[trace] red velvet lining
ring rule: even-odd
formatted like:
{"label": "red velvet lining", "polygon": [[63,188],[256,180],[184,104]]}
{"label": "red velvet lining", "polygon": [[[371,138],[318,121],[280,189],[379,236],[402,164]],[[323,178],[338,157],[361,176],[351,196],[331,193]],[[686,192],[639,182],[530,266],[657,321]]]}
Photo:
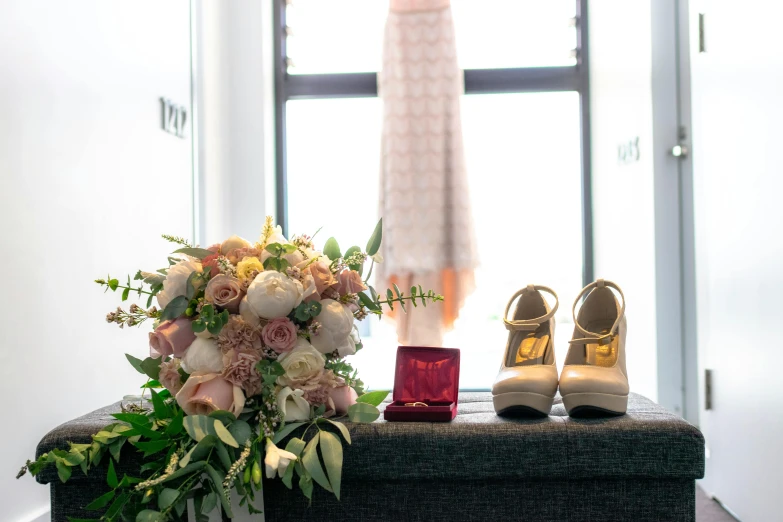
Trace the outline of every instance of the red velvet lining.
{"label": "red velvet lining", "polygon": [[[447,421],[453,419],[457,413],[460,353],[459,349],[399,346],[397,352],[393,401],[385,410],[384,416],[387,420],[432,421]],[[406,406],[406,403],[423,402],[429,406]]]}

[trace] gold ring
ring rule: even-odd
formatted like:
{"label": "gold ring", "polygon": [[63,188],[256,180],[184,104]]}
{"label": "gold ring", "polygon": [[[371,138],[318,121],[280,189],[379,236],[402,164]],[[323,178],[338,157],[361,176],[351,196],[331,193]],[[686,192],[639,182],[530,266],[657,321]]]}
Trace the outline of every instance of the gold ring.
{"label": "gold ring", "polygon": [[417,402],[419,401],[415,402],[405,403],[405,406],[422,407],[428,407],[428,404],[427,404],[423,402]]}

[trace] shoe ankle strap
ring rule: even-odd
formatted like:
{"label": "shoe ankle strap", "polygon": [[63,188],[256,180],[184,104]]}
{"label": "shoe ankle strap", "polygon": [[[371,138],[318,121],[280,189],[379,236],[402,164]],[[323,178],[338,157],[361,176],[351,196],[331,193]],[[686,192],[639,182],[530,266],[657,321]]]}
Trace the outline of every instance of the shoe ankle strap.
{"label": "shoe ankle strap", "polygon": [[[625,300],[623,292],[618,285],[610,281],[602,279],[598,279],[583,288],[579,295],[575,299],[572,309],[572,314],[575,327],[585,338],[580,338],[572,339],[569,344],[589,344],[596,343],[600,345],[609,345],[617,333],[617,329],[625,313]],[[602,334],[589,331],[583,328],[578,322],[576,308],[580,301],[596,288],[603,288],[605,287],[612,288],[617,291],[622,301],[620,313],[608,333]]]}
{"label": "shoe ankle strap", "polygon": [[[551,319],[557,310],[559,305],[559,301],[555,292],[551,289],[545,286],[537,285],[530,285],[516,292],[509,301],[505,310],[504,319],[504,324],[507,329],[511,331],[535,331],[545,322]],[[532,319],[522,319],[508,320],[509,312],[514,301],[525,293],[543,291],[548,293],[555,298],[555,305],[549,312],[542,316]]]}

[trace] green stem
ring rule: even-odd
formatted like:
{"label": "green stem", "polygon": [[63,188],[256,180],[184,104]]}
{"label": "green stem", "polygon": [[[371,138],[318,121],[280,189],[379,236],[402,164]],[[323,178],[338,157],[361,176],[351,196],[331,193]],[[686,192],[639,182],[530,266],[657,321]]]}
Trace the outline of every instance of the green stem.
{"label": "green stem", "polygon": [[371,277],[375,262],[374,259],[371,261],[371,265],[366,278],[364,281],[367,284]]}

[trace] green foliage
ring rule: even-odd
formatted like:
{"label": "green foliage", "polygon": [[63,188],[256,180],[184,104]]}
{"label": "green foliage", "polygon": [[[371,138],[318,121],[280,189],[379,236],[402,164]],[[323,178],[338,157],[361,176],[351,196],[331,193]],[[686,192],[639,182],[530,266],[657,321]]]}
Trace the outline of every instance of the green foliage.
{"label": "green foliage", "polygon": [[267,258],[263,263],[264,270],[274,270],[280,272],[284,272],[291,266],[288,260],[284,259],[282,256],[293,253],[297,250],[297,246],[290,244],[272,243],[265,247],[266,251],[272,254],[272,257]]}
{"label": "green foliage", "polygon": [[287,436],[297,429],[306,424],[305,422],[295,422],[293,423],[288,423],[280,430],[276,433],[272,440],[276,444],[283,440]]}
{"label": "green foliage", "polygon": [[366,393],[357,398],[357,402],[369,404],[376,407],[380,405],[386,398],[390,392],[388,390],[384,391],[375,391]]}
{"label": "green foliage", "polygon": [[370,256],[374,256],[379,250],[381,245],[382,237],[382,217],[378,222],[367,244],[366,249],[366,253]]}
{"label": "green foliage", "polygon": [[196,258],[200,260],[214,254],[209,250],[199,248],[189,247],[185,247],[174,251],[173,254],[184,254]]}
{"label": "green foliage", "polygon": [[324,245],[323,250],[323,254],[327,256],[332,262],[342,257],[339,245],[337,241],[334,237],[330,237]]}
{"label": "green foliage", "polygon": [[184,315],[187,308],[188,308],[190,301],[186,296],[181,295],[176,297],[169,302],[162,312],[160,318],[161,321],[174,320]]}
{"label": "green foliage", "polygon": [[257,371],[259,372],[265,385],[271,386],[275,384],[277,378],[285,374],[285,370],[279,362],[267,360],[261,360],[256,366]]}
{"label": "green foliage", "polygon": [[343,460],[343,451],[342,444],[337,436],[327,431],[320,431],[320,444],[321,452],[331,488],[339,501],[340,498],[340,491]]}
{"label": "green foliage", "polygon": [[348,416],[352,422],[361,423],[372,423],[379,417],[380,413],[378,409],[371,404],[359,402],[349,407]]}
{"label": "green foliage", "polygon": [[303,302],[295,308],[293,313],[296,320],[305,323],[311,319],[317,317],[321,313],[322,307],[321,303],[317,301],[307,303]]}
{"label": "green foliage", "polygon": [[[353,255],[362,252],[359,246],[352,246],[345,252],[344,257],[346,261],[350,259]],[[355,270],[361,275],[363,272],[363,263],[351,263],[347,265],[351,270]]]}
{"label": "green foliage", "polygon": [[228,311],[224,310],[217,314],[212,304],[204,304],[202,307],[198,318],[191,322],[191,328],[196,334],[207,330],[214,335],[218,335],[224,326],[228,323],[230,315]]}

